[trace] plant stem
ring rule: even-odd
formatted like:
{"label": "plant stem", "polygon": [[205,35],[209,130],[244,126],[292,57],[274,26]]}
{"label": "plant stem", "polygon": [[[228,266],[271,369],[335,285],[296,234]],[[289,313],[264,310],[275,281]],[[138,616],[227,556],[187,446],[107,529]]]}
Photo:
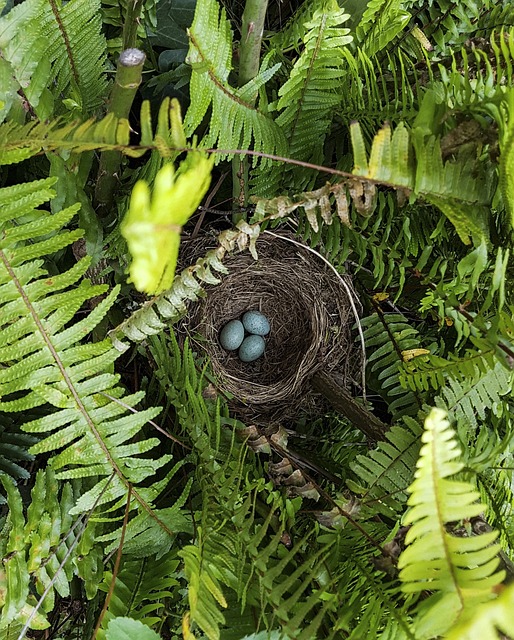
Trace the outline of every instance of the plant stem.
{"label": "plant stem", "polygon": [[137,35],[137,31],[139,24],[139,18],[144,0],[129,0],[127,11],[123,28],[123,50],[134,48],[136,45]]}
{"label": "plant stem", "polygon": [[[132,48],[121,52],[118,62],[116,78],[111,94],[108,111],[118,118],[128,118],[135,94],[140,84],[145,55],[142,51]],[[99,216],[105,217],[109,211],[114,201],[114,194],[118,181],[118,176],[121,163],[121,153],[117,151],[106,151],[101,154],[95,196]]]}
{"label": "plant stem", "polygon": [[239,86],[242,86],[248,82],[256,76],[259,70],[261,45],[268,0],[247,0],[242,18],[242,29],[240,47],[240,61],[238,79]]}
{"label": "plant stem", "polygon": [[384,434],[389,428],[362,405],[357,402],[350,394],[332,375],[321,372],[317,372],[310,381],[314,389],[326,397],[333,407],[347,417],[353,425],[365,434],[373,443],[384,439]]}
{"label": "plant stem", "polygon": [[[241,40],[239,50],[239,61],[238,86],[243,86],[258,74],[260,62],[261,43],[268,0],[246,0],[245,7],[242,18]],[[234,208],[240,210],[246,206],[248,198],[247,190],[248,180],[248,158],[238,156],[233,159],[232,164]],[[236,223],[242,216],[236,213],[233,217]],[[257,95],[253,99],[252,104],[256,101]]]}

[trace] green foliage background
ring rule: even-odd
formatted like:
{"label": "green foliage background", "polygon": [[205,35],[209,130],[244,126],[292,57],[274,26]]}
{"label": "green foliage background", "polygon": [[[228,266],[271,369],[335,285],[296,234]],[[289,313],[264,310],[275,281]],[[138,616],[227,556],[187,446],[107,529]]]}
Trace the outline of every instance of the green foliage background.
{"label": "green foliage background", "polygon": [[[514,219],[514,7],[509,1],[391,0],[301,0],[268,4],[258,74],[241,86],[238,82],[243,13],[262,3],[231,1],[0,0],[0,638],[201,639],[217,640],[495,638],[514,637],[514,568],[512,387],[514,359],[513,270],[511,253]],[[272,437],[232,416],[203,355],[175,334],[174,324],[208,285],[217,286],[228,272],[223,260],[235,250],[255,251],[255,241],[265,229],[286,229],[321,255],[341,274],[351,274],[363,307],[361,323],[366,349],[367,400],[361,404],[389,426],[383,440],[370,445],[350,421],[334,412],[276,427]],[[113,114],[111,97],[119,52],[135,44],[147,54],[141,84],[124,117]],[[179,234],[191,234],[196,224],[216,238],[210,251],[175,274]],[[117,160],[108,212],[94,193],[106,158]],[[243,169],[243,186],[230,178],[232,165]],[[157,239],[164,224],[175,250]],[[128,270],[143,287],[145,297],[127,279]],[[199,219],[198,204],[204,193],[210,194]],[[272,482],[281,467],[284,483]]]}

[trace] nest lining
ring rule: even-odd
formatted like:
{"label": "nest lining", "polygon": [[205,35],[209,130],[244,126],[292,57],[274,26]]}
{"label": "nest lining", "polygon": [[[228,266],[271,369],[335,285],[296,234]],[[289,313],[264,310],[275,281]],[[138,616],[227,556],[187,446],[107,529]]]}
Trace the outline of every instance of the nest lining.
{"label": "nest lining", "polygon": [[[206,288],[206,298],[192,304],[186,327],[193,340],[207,353],[221,389],[234,397],[233,406],[247,417],[249,413],[253,416],[277,413],[282,417],[294,415],[312,398],[310,378],[319,369],[326,371],[336,370],[339,379],[349,383],[359,359],[359,350],[354,348],[351,327],[355,321],[346,289],[320,260],[307,251],[295,246],[283,239],[262,237],[257,241],[258,261],[254,260],[248,252],[237,254],[224,261],[230,273],[224,277],[221,284]],[[240,318],[247,310],[260,310],[270,321],[271,330],[266,339],[265,355],[252,363],[242,363],[235,352],[226,352],[219,343],[219,333],[228,321]]]}

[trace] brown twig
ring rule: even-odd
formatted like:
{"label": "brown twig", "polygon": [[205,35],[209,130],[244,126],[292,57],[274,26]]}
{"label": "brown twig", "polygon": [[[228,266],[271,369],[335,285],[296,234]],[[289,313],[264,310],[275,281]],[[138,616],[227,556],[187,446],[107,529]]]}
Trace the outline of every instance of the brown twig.
{"label": "brown twig", "polygon": [[196,238],[198,234],[206,214],[209,211],[210,205],[213,199],[223,183],[228,173],[226,172],[221,175],[216,184],[211,191],[208,196],[203,207],[201,209],[201,213],[192,233],[191,238],[192,239]]}
{"label": "brown twig", "polygon": [[95,640],[108,607],[114,590],[121,561],[123,547],[126,531],[130,509],[130,506],[132,494],[132,485],[129,483],[127,495],[127,500],[119,545],[113,570],[112,578],[109,587],[101,612],[98,619],[93,633],[92,640]]}

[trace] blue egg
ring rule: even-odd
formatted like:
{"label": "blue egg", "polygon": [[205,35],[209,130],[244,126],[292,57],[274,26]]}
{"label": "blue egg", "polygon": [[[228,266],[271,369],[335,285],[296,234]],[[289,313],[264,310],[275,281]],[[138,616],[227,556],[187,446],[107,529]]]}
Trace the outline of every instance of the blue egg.
{"label": "blue egg", "polygon": [[243,341],[245,333],[242,322],[238,320],[232,320],[225,325],[220,333],[219,340],[221,345],[225,350],[230,351],[238,349],[241,345]]}
{"label": "blue egg", "polygon": [[265,340],[259,335],[250,335],[244,339],[239,349],[238,354],[241,361],[246,363],[253,362],[263,355],[265,348]]}
{"label": "blue egg", "polygon": [[270,332],[270,324],[266,316],[258,311],[248,311],[243,315],[242,322],[247,332],[255,335],[264,336]]}

